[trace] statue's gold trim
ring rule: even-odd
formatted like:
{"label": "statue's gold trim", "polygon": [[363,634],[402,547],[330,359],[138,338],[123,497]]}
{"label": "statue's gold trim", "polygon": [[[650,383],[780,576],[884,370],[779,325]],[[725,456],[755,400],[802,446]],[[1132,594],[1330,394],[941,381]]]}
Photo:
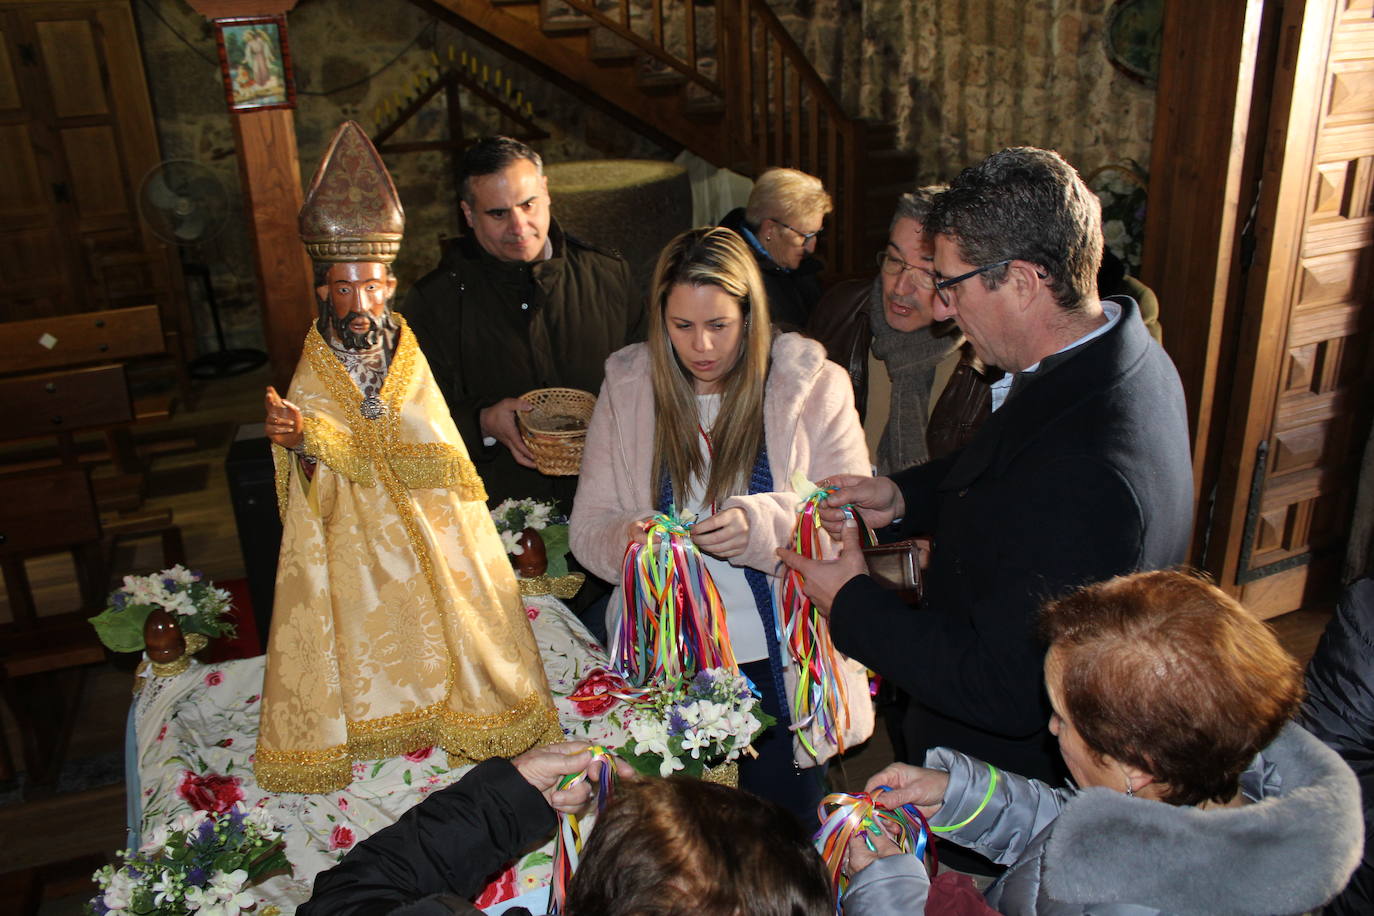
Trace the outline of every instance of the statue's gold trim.
{"label": "statue's gold trim", "polygon": [[322,463],[357,485],[371,487],[375,481],[373,464],[369,457],[357,448],[353,436],[346,432],[338,429],[329,421],[315,417],[307,417],[303,419],[304,453]]}
{"label": "statue's gold trim", "polygon": [[273,443],[270,450],[273,458],[276,495],[280,521],[285,524],[289,498],[290,463],[295,458],[288,449]]}
{"label": "statue's gold trim", "polygon": [[454,767],[498,756],[511,757],[534,746],[560,741],[564,738],[556,713],[536,691],[508,710],[489,716],[468,716],[439,705],[414,712],[349,724],[348,743],[321,750],[287,751],[258,748],[254,763],[255,778],[261,787],[270,792],[325,793],[340,790],[352,782],[352,761],[387,759],[430,746],[441,747],[448,756],[448,765]]}
{"label": "statue's gold trim", "polygon": [[565,600],[575,596],[585,580],[585,573],[571,573],[561,576],[541,575],[527,578],[523,577],[517,578],[520,595],[527,597],[534,597],[552,594],[556,597]]}

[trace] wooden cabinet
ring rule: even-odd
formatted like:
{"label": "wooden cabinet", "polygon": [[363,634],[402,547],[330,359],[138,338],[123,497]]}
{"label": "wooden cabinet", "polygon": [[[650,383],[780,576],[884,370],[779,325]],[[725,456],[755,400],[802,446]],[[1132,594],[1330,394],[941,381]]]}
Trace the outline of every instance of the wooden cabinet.
{"label": "wooden cabinet", "polygon": [[141,224],[136,200],[141,179],[161,160],[136,31],[127,0],[40,2],[0,1],[0,143],[5,165],[0,171],[0,320],[6,321],[154,303],[159,306],[172,354],[184,365],[182,349],[190,331],[178,258]]}

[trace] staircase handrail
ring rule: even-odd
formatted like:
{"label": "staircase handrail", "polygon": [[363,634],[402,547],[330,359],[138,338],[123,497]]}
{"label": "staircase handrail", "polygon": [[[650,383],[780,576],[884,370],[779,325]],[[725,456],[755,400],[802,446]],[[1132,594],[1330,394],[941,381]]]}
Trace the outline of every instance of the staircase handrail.
{"label": "staircase handrail", "polygon": [[[663,11],[662,0],[653,0],[656,42],[643,37],[628,26],[630,5],[628,0],[619,0],[622,22],[610,17],[597,8],[594,0],[562,0],[566,5],[587,16],[601,26],[633,44],[642,51],[658,61],[670,67],[714,94],[723,98],[725,94],[724,88],[718,81],[703,75],[697,67],[695,60],[687,61],[670,52],[662,43],[662,25]],[[694,23],[695,18],[692,0],[688,0],[683,8],[687,10],[686,20]],[[689,43],[694,48],[695,40]]]}
{"label": "staircase handrail", "polygon": [[[791,166],[818,176],[830,191],[836,205],[832,220],[839,242],[827,239],[822,253],[843,276],[862,269],[857,256],[860,237],[860,198],[858,169],[863,125],[848,115],[766,0],[717,0],[719,32],[729,47],[720,50],[722,84],[730,89],[725,98],[729,149],[734,159],[747,161],[754,175],[769,166]],[[791,94],[767,83],[762,93],[756,92],[756,65],[755,22],[761,30],[764,68],[768,67],[768,46],[775,47],[792,71]],[[823,158],[821,147],[822,127],[828,135]],[[785,110],[772,104],[778,95],[784,100]],[[775,67],[775,78],[782,74],[782,66]],[[805,98],[812,102],[807,112]]]}

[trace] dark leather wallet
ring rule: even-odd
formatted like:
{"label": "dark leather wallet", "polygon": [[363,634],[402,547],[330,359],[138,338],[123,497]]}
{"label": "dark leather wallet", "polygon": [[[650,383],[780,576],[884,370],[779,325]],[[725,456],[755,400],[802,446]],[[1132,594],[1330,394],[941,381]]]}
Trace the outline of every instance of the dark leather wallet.
{"label": "dark leather wallet", "polygon": [[899,597],[912,606],[919,604],[923,593],[922,577],[919,562],[919,542],[916,538],[897,542],[864,547],[863,552],[870,577],[880,585],[897,592]]}

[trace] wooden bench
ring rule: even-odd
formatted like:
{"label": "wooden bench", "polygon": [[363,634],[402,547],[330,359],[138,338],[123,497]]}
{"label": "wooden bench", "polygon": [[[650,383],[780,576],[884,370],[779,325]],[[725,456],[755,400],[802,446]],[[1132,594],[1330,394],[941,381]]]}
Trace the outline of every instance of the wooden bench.
{"label": "wooden bench", "polygon": [[[144,470],[130,430],[133,423],[170,419],[174,401],[170,393],[140,399],[107,414],[104,422],[92,422],[94,409],[82,409],[79,399],[70,402],[63,416],[50,409],[53,398],[40,396],[54,385],[75,386],[95,390],[105,383],[103,374],[113,370],[112,364],[166,353],[166,340],[157,305],[134,307],[0,323],[0,385],[0,403],[13,404],[30,414],[25,433],[0,433],[5,440],[53,435],[58,441],[58,464],[69,467],[82,460],[72,434],[85,428],[103,431],[108,455],[122,476],[119,481],[99,483],[102,508],[125,511],[138,506],[142,498],[141,486],[130,486]],[[9,470],[52,466],[52,457],[41,452]],[[164,443],[167,448],[185,447],[185,442]],[[120,380],[120,389],[127,392],[127,379]]]}
{"label": "wooden bench", "polygon": [[0,323],[0,365],[6,373],[22,373],[70,367],[95,362],[119,361],[164,353],[166,347],[157,305],[135,307]]}
{"label": "wooden bench", "polygon": [[[140,306],[0,323],[0,373],[15,374],[69,368],[103,362],[123,362],[167,354],[167,343],[157,305]],[[139,400],[135,407],[135,417],[140,420],[168,419],[174,404],[169,394]]]}
{"label": "wooden bench", "polygon": [[[93,494],[85,470],[68,469],[0,478],[0,561],[12,620],[0,627],[0,692],[16,720],[23,745],[22,753],[31,786],[51,787],[58,774],[84,688],[87,667],[105,660],[105,653],[86,618],[99,611],[108,574],[104,562],[103,537]],[[80,598],[77,609],[53,615],[39,614],[24,564],[26,558],[56,552],[72,553]],[[0,769],[12,767],[8,747],[0,747]]]}

